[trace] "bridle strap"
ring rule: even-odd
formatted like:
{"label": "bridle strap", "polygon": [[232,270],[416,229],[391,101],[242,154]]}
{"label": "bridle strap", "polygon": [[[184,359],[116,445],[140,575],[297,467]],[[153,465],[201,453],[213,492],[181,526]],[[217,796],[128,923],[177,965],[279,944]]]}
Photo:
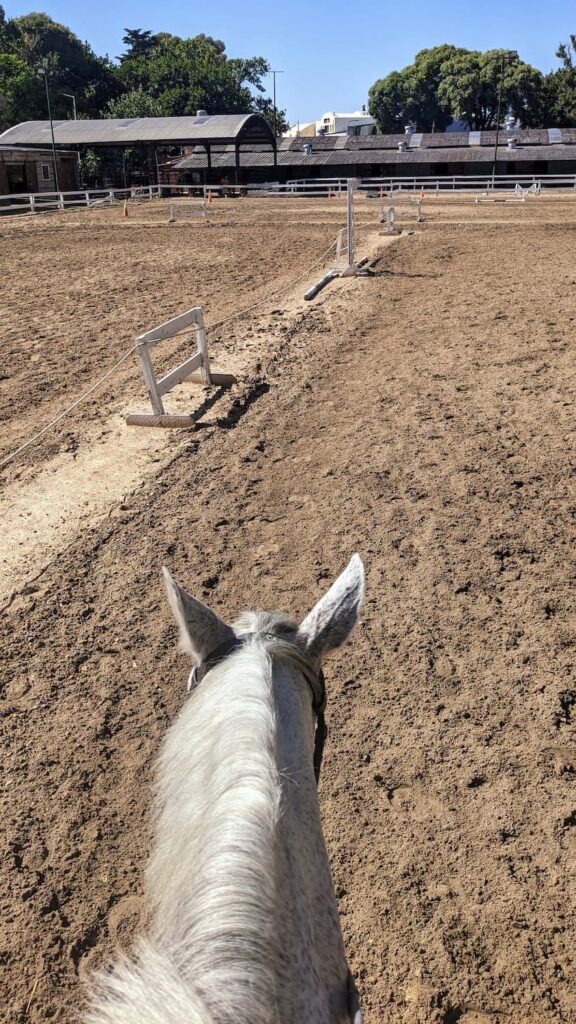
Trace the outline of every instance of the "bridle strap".
{"label": "bridle strap", "polygon": [[[322,670],[317,671],[308,663],[303,673],[312,693],[312,707],[316,717],[316,723],[314,741],[313,764],[316,783],[319,783],[324,747],[328,732],[325,719],[326,695],[325,679]],[[222,643],[211,652],[190,674],[187,687],[188,692],[200,684],[208,672],[224,661],[232,654],[241,648],[251,639],[256,636],[266,639],[279,641],[286,644],[290,642],[273,634],[257,634],[251,633],[235,637]],[[303,661],[303,652],[297,647],[299,661]]]}
{"label": "bridle strap", "polygon": [[319,785],[321,767],[325,742],[328,734],[328,730],[324,713],[324,707],[316,712],[316,722],[314,742],[313,763],[314,772],[316,784]]}

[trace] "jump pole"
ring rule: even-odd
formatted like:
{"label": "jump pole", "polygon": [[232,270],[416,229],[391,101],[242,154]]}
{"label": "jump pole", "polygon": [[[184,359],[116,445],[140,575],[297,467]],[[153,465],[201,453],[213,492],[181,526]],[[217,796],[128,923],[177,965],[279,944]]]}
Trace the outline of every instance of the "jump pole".
{"label": "jump pole", "polygon": [[349,178],[347,181],[347,265],[341,273],[341,277],[356,276],[370,276],[368,271],[359,266],[355,261],[354,213],[354,195],[359,183],[359,179],[353,178]]}

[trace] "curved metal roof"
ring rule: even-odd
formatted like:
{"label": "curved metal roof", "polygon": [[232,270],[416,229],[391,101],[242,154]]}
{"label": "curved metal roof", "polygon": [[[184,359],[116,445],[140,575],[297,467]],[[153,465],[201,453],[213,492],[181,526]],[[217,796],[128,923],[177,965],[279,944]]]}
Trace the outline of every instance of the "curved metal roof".
{"label": "curved metal roof", "polygon": [[[53,121],[55,144],[60,145],[131,145],[140,143],[163,144],[198,144],[205,145],[229,143],[262,143],[275,144],[274,134],[265,119],[257,114],[236,114],[232,115],[216,115],[123,119],[73,120]],[[30,121],[13,126],[0,135],[0,144],[43,146],[51,144],[50,121]]]}

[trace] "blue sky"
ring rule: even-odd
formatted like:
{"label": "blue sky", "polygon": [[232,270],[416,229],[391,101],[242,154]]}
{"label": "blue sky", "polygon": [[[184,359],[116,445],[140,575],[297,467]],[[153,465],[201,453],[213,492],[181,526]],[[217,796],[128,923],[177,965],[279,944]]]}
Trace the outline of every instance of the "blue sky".
{"label": "blue sky", "polygon": [[147,0],[102,0],[84,5],[76,0],[31,0],[27,3],[3,1],[8,18],[39,9],[70,28],[83,40],[87,40],[98,54],[118,55],[123,49],[121,40],[125,27],[165,31],[184,37],[202,32],[225,40],[228,56],[263,56],[284,73],[277,77],[277,106],[286,108],[290,122],[313,120],[329,110],[352,111],[367,101],[368,87],[378,78],[411,62],[417,50],[447,42],[473,49],[504,48],[518,50],[521,58],[546,72],[559,65],[554,55],[559,42],[576,32],[576,6],[567,0],[552,0],[548,4],[533,0],[483,0],[482,4],[460,0],[441,0],[435,4],[421,0],[406,0],[402,3],[354,3],[349,0],[276,2],[221,0],[213,4],[185,4],[178,0],[165,0],[161,4]]}

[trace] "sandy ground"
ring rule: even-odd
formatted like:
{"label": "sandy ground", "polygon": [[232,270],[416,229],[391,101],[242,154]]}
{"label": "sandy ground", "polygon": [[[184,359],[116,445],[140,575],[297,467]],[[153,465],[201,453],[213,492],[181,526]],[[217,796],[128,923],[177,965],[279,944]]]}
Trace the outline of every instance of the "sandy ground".
{"label": "sandy ground", "polygon": [[[161,590],[158,567],[166,561],[178,579],[228,617],[249,604],[302,616],[356,549],[369,569],[364,617],[351,642],[327,664],[330,732],[321,787],[323,817],[350,961],[360,987],[367,1024],[569,1024],[576,1020],[574,969],[576,800],[576,701],[572,591],[575,504],[572,467],[575,207],[567,202],[487,208],[464,203],[429,203],[426,222],[391,245],[365,232],[366,248],[382,246],[372,279],[339,280],[305,308],[299,285],[213,343],[220,359],[238,365],[242,383],[201,418],[202,430],[154,438],[135,475],[123,448],[127,482],[74,529],[51,527],[52,554],[12,557],[32,581],[12,589],[0,627],[3,668],[3,822],[9,849],[0,869],[3,1018],[13,1023],[75,1020],[86,971],[129,943],[145,918],[141,881],[148,847],[151,767],[164,731],[182,703],[186,668]],[[249,232],[231,206],[226,246],[202,246],[189,261],[182,245],[184,227],[106,225],[113,211],[48,219],[41,226],[2,224],[3,246],[12,254],[10,360],[15,376],[6,392],[3,438],[7,451],[92,381],[129,346],[132,335],[188,302],[204,301],[215,319],[296,275],[331,241],[341,213],[324,207],[278,212],[272,203]],[[139,377],[128,367],[102,399],[5,469],[5,500],[21,512],[53,469],[53,495],[74,486],[63,474],[66,443],[83,462],[91,503],[90,457],[107,429],[123,444],[122,412],[133,405]],[[50,333],[41,353],[56,361],[41,368],[30,359],[38,330]],[[38,299],[31,305],[21,278],[33,265]]]}

